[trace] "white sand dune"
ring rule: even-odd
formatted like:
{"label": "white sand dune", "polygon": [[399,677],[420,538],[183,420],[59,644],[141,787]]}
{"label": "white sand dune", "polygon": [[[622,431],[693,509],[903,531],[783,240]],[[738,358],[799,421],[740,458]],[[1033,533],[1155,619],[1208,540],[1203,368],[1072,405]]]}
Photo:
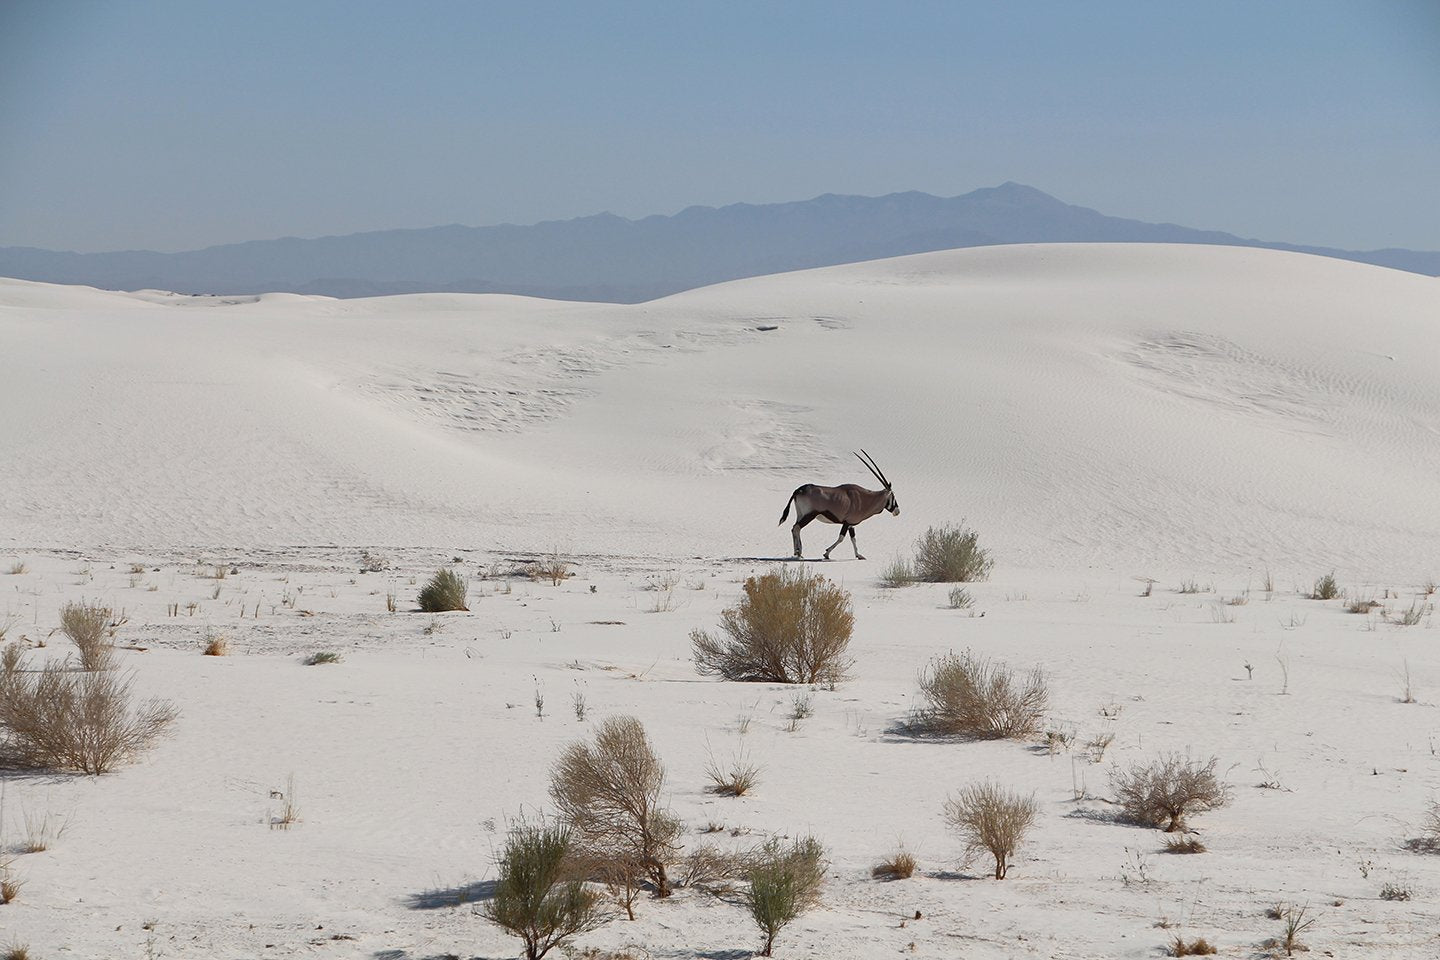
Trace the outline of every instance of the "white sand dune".
{"label": "white sand dune", "polygon": [[[1305,905],[1318,924],[1301,937],[1320,956],[1430,959],[1440,954],[1440,859],[1403,848],[1440,788],[1440,654],[1429,587],[1440,573],[1440,280],[1303,255],[1208,246],[1057,245],[971,249],[741,281],[629,307],[454,294],[343,301],[283,295],[223,299],[0,282],[0,623],[36,663],[70,650],[56,628],[62,603],[90,597],[124,612],[116,640],[141,692],[173,699],[182,712],[172,735],[135,763],[98,779],[0,771],[0,850],[26,885],[0,912],[0,938],[43,958],[515,957],[518,946],[460,902],[485,888],[507,817],[545,807],[548,767],[562,747],[617,713],[641,717],[669,769],[668,794],[688,847],[814,832],[831,860],[823,904],[781,934],[779,958],[1154,958],[1177,933],[1218,942],[1223,957],[1272,956],[1276,905]],[[702,679],[690,661],[690,629],[713,626],[763,557],[788,554],[789,532],[774,525],[796,484],[868,480],[849,451],[865,446],[895,481],[903,512],[859,528],[871,562],[820,566],[855,596],[854,679],[811,695],[815,715],[791,724],[795,688]],[[1051,756],[1033,744],[933,742],[895,732],[915,702],[915,672],[935,655],[964,647],[1051,676],[1050,729],[1075,734],[1075,745]],[[1219,759],[1232,802],[1195,820],[1208,854],[1166,857],[1154,832],[1113,822],[1110,771],[1170,750]],[[580,939],[579,945],[668,960],[745,957],[760,941],[742,908],[690,889]],[[1004,883],[984,879],[940,814],[948,793],[986,777],[1037,796],[1041,818]],[[969,611],[947,608],[948,585],[881,588],[881,563],[929,526],[965,518],[999,562]],[[762,782],[743,799],[706,792],[706,749],[723,760],[740,747],[740,718]],[[452,560],[471,580],[471,613],[411,614],[423,579]],[[578,561],[576,578],[557,584],[482,575],[509,552],[555,550]],[[1332,569],[1351,595],[1384,604],[1365,616],[1304,597],[1315,577]],[[70,826],[44,853],[19,853],[26,815],[63,815]],[[914,879],[880,884],[868,871],[903,841],[921,861]],[[290,830],[266,829],[292,774],[302,819]],[[301,667],[300,656],[327,648],[345,655],[336,666]],[[390,559],[385,573],[358,572],[364,546]],[[836,528],[807,528],[807,553],[819,554]],[[229,637],[231,657],[198,655],[214,635]],[[1113,733],[1103,759],[1079,744]],[[1148,597],[1131,576],[1161,577]]]}
{"label": "white sand dune", "polygon": [[0,287],[0,405],[0,530],[11,545],[307,544],[354,543],[565,549],[585,554],[750,555],[784,552],[789,538],[773,526],[791,489],[800,483],[868,480],[849,452],[866,446],[896,483],[904,513],[863,528],[871,552],[888,553],[931,523],[967,517],[1019,564],[1305,563],[1407,570],[1428,555],[1440,531],[1439,284],[1430,278],[1303,255],[1210,246],[1050,245],[969,249],[729,283],[637,306],[571,304],[482,295],[427,295],[344,301],[283,295],[238,299],[114,293],[9,281]]}

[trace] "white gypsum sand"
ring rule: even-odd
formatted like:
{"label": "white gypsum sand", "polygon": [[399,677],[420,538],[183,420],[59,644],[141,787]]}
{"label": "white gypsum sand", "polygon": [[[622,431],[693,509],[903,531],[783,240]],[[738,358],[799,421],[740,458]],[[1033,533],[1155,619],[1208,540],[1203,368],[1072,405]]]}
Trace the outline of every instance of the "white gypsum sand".
{"label": "white gypsum sand", "polygon": [[[1267,908],[1309,904],[1303,943],[1339,956],[1432,957],[1440,859],[1403,849],[1440,787],[1440,661],[1426,589],[1440,562],[1440,330],[1436,279],[1288,253],[1190,246],[1052,245],[971,249],[747,280],[629,307],[448,294],[345,301],[306,297],[200,298],[0,281],[0,622],[37,663],[72,649],[56,628],[63,603],[91,599],[125,611],[115,639],[140,694],[170,698],[182,711],[171,736],[134,762],[98,778],[6,773],[2,832],[24,887],[0,912],[0,943],[28,942],[33,956],[515,956],[520,945],[470,911],[487,886],[507,819],[548,809],[548,768],[563,747],[618,713],[639,716],[669,771],[668,794],[688,847],[814,834],[832,861],[822,904],[779,935],[783,957],[1153,957],[1179,933],[1248,957],[1284,930]],[[774,524],[798,483],[869,482],[850,450],[867,447],[895,483],[903,513],[858,528],[867,561],[814,565],[854,594],[853,680],[811,693],[813,716],[792,722],[794,688],[699,678],[689,658],[691,628],[713,629],[745,578],[789,553],[789,531]],[[1076,734],[1068,751],[1009,741],[937,742],[899,732],[917,697],[916,672],[938,654],[967,648],[1050,678],[1049,728]],[[1109,771],[1171,751],[1218,758],[1231,803],[1191,819],[1208,853],[1165,856],[1158,832],[1113,822]],[[762,939],[741,906],[688,889],[579,939],[578,946],[662,957],[740,955]],[[984,778],[1037,797],[1041,815],[1004,881],[991,881],[943,819],[945,797]],[[964,520],[998,561],[968,610],[948,609],[949,584],[882,589],[880,570],[929,526]],[[470,613],[413,613],[418,589],[442,566],[471,578]],[[734,755],[742,744],[762,773],[740,798],[707,792],[706,761]],[[67,828],[44,852],[18,854],[27,810],[63,813]],[[510,575],[513,558],[559,554],[577,565],[562,584]],[[1384,604],[1365,615],[1304,597],[1331,570],[1350,597]],[[910,880],[876,882],[869,870],[904,845],[920,863]],[[837,529],[817,523],[805,529],[806,555],[818,556]],[[295,822],[274,827],[293,777]],[[200,655],[214,636],[228,639],[227,657]],[[321,650],[342,655],[336,665],[302,666]],[[1114,734],[1098,763],[1083,744]],[[360,573],[367,549],[389,569]]]}

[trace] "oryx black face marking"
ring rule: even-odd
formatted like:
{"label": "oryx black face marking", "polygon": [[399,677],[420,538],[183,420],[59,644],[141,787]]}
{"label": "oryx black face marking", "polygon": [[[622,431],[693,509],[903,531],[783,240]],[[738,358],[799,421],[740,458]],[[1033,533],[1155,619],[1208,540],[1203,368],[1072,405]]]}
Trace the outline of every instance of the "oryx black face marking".
{"label": "oryx black face marking", "polygon": [[787,520],[792,502],[798,515],[791,531],[796,559],[802,558],[800,531],[815,518],[841,526],[840,536],[823,554],[827,561],[831,551],[849,535],[857,559],[865,559],[858,552],[854,529],[860,522],[883,511],[899,516],[899,507],[889,482],[866,451],[855,454],[885,487],[881,491],[872,491],[853,484],[845,484],[835,487],[805,484],[795,489],[780,519],[781,525]]}

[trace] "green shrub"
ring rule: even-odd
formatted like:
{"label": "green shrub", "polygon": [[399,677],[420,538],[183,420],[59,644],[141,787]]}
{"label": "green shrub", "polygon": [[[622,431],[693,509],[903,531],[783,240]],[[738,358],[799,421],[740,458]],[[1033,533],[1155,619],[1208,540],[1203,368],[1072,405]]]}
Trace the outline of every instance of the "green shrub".
{"label": "green shrub", "polygon": [[915,575],[918,580],[929,582],[969,582],[987,579],[994,562],[985,550],[978,545],[978,533],[961,525],[929,528],[916,542]]}
{"label": "green shrub", "polygon": [[526,960],[538,960],[571,936],[600,927],[608,919],[599,909],[599,897],[581,881],[565,878],[571,833],[565,827],[523,824],[511,828],[499,864],[499,875],[492,898],[480,909],[483,917],[524,941]]}
{"label": "green shrub", "polygon": [[747,872],[748,888],[744,895],[744,901],[765,939],[760,956],[769,957],[776,937],[782,929],[806,910],[817,904],[824,877],[823,847],[813,838],[797,839],[788,849],[782,849],[777,839],[771,839],[757,851]]}
{"label": "green shrub", "polygon": [[1340,589],[1333,571],[1316,580],[1312,593],[1312,599],[1323,600],[1330,600],[1340,596]]}
{"label": "green shrub", "polygon": [[435,573],[420,592],[417,599],[422,612],[468,611],[467,598],[467,586],[464,578],[451,569],[441,569]]}

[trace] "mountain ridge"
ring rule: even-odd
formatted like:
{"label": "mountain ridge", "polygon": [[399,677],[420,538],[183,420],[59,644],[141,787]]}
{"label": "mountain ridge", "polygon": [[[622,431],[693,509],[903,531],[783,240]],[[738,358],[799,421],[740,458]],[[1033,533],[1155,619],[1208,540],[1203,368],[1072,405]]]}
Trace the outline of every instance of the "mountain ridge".
{"label": "mountain ridge", "polygon": [[347,297],[419,292],[509,293],[558,299],[639,302],[727,280],[952,248],[1033,242],[1137,242],[1214,244],[1275,249],[1329,256],[1433,276],[1440,275],[1440,253],[1392,248],[1358,251],[1244,238],[1225,232],[1115,217],[1065,202],[1034,187],[1010,181],[950,198],[907,190],[875,197],[828,193],[806,200],[767,204],[736,203],[718,207],[690,206],[674,214],[629,219],[607,211],[571,219],[474,227],[456,224],[315,237],[243,241],[172,253],[138,250],[85,254],[28,247],[0,247],[0,276],[119,289],[158,288],[184,293],[233,295],[277,291]]}

